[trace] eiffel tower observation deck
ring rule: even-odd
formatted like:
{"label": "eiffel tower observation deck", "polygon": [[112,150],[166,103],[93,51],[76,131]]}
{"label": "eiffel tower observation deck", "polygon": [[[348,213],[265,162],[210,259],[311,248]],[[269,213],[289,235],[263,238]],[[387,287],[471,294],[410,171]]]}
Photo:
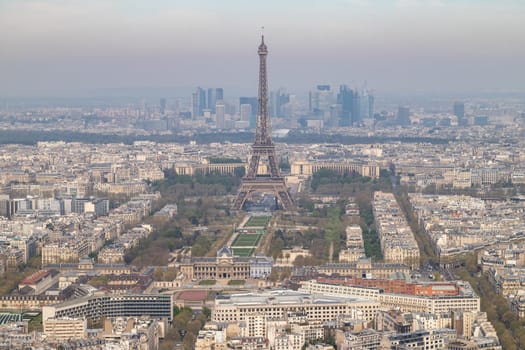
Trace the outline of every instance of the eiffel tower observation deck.
{"label": "eiffel tower observation deck", "polygon": [[[266,59],[268,54],[268,50],[262,35],[261,42],[258,48],[259,62],[258,110],[256,127],[255,140],[251,148],[249,167],[246,175],[243,179],[236,198],[231,209],[238,210],[242,210],[248,200],[249,201],[255,193],[266,194],[271,194],[275,196],[277,200],[279,208],[289,211],[295,209],[295,206],[287,188],[284,177],[281,176],[276,158],[275,147],[271,138],[271,133],[270,120],[268,114],[268,95],[267,64]],[[269,176],[262,176],[258,174],[259,164],[263,159],[267,161],[269,172]]]}

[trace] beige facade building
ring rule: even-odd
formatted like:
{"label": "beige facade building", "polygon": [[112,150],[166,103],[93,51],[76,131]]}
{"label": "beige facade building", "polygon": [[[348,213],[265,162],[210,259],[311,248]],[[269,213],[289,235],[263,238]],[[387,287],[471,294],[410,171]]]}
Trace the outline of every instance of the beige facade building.
{"label": "beige facade building", "polygon": [[255,294],[249,293],[224,296],[216,298],[211,320],[216,322],[235,323],[243,321],[250,315],[258,315],[263,318],[285,319],[289,313],[305,313],[308,321],[334,321],[341,315],[350,315],[356,319],[373,320],[380,305],[378,301],[355,298],[335,297],[323,295],[318,295],[288,290],[276,290]]}
{"label": "beige facade building", "polygon": [[53,264],[78,262],[80,258],[86,256],[90,253],[89,246],[87,241],[83,239],[79,239],[75,241],[72,240],[67,242],[59,243],[55,243],[47,244],[43,246],[41,251],[42,257],[42,266]]}
{"label": "beige facade building", "polygon": [[403,212],[392,193],[375,192],[372,204],[377,231],[380,239],[381,248],[385,262],[406,264],[412,268],[417,268],[419,265],[419,248],[412,231],[407,222]]}
{"label": "beige facade building", "polygon": [[87,336],[87,319],[62,318],[50,318],[43,321],[43,331],[47,336],[57,340],[85,339]]}
{"label": "beige facade building", "polygon": [[123,247],[115,246],[108,246],[110,247],[105,247],[100,250],[97,259],[99,263],[108,264],[120,263],[124,262],[124,259],[125,251]]}
{"label": "beige facade building", "polygon": [[204,329],[199,331],[195,344],[195,350],[227,350],[226,335],[226,330],[219,330],[216,325],[207,323],[204,327]]}
{"label": "beige facade building", "polygon": [[510,307],[511,309],[519,319],[524,319],[525,317],[525,295],[520,295],[510,299]]}
{"label": "beige facade building", "polygon": [[365,177],[378,178],[380,174],[380,168],[378,164],[371,164],[363,162],[351,162],[347,161],[335,162],[322,162],[301,160],[303,161],[294,161],[291,165],[291,175],[294,176],[303,175],[310,176],[322,169],[327,169],[332,170],[340,174],[350,174],[354,173]]}
{"label": "beige facade building", "polygon": [[490,281],[498,293],[502,294],[505,296],[522,294],[525,289],[525,268],[503,268],[489,267],[488,270],[488,276]]}
{"label": "beige facade building", "polygon": [[384,293],[379,295],[379,301],[382,307],[397,309],[408,312],[424,312],[437,313],[448,312],[452,310],[476,311],[480,311],[480,298],[474,295],[470,296],[466,295],[461,296],[439,297],[431,297],[408,295],[402,294]]}
{"label": "beige facade building", "polygon": [[307,293],[318,294],[332,296],[341,296],[345,295],[353,297],[356,297],[373,300],[379,300],[380,289],[378,288],[355,286],[344,285],[328,283],[320,283],[315,280],[310,280],[301,282],[301,287],[299,291]]}
{"label": "beige facade building", "polygon": [[358,225],[351,225],[346,227],[346,249],[341,250],[339,254],[339,262],[348,262],[352,263],[356,262],[361,258],[366,256],[365,253],[361,227]]}
{"label": "beige facade building", "polygon": [[398,309],[404,312],[415,312],[438,313],[449,312],[453,310],[459,310],[476,312],[480,311],[480,298],[476,295],[466,286],[461,286],[461,294],[452,296],[429,296],[394,293],[384,293],[380,288],[362,287],[318,282],[314,280],[302,282],[300,291],[311,293],[337,297],[357,297],[376,301],[380,303],[381,308],[392,309]]}
{"label": "beige facade building", "polygon": [[180,264],[180,270],[184,275],[186,279],[195,279],[199,280],[214,279],[246,279],[250,277],[250,259],[233,256],[232,250],[227,247],[222,247],[217,253],[217,257],[203,257],[187,259]]}
{"label": "beige facade building", "polygon": [[356,263],[329,263],[321,265],[317,268],[317,271],[322,274],[331,275],[336,275],[362,277],[383,279],[388,278],[394,274],[403,274],[407,275],[410,273],[410,269],[407,265],[395,263],[372,263],[371,258],[360,258]]}
{"label": "beige facade building", "polygon": [[[246,169],[247,164],[246,162],[238,163],[208,163],[204,162],[183,162],[175,164],[174,167],[175,172],[179,175],[184,175],[193,176],[198,173],[205,174],[217,173],[223,175],[234,175],[238,168],[242,168]],[[266,173],[267,171],[266,167],[258,170],[263,170],[258,173]]]}

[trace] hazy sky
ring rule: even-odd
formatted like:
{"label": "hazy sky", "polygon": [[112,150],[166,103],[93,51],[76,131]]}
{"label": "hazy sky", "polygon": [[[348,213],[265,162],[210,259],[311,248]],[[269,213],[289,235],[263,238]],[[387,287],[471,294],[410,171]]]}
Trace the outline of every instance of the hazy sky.
{"label": "hazy sky", "polygon": [[220,86],[237,90],[256,91],[258,58],[256,53],[261,26],[265,26],[265,35],[269,50],[269,76],[271,88],[306,89],[319,83],[346,83],[358,87],[365,81],[378,92],[465,91],[525,91],[525,0],[252,0],[4,0],[0,0],[0,96],[44,96],[81,95],[97,89],[116,88]]}

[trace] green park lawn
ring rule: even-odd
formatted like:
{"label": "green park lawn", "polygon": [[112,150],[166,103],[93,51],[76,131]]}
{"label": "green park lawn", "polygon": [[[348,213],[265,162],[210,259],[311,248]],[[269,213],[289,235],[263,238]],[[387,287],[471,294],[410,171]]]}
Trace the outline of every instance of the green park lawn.
{"label": "green park lawn", "polygon": [[239,234],[235,240],[232,244],[233,247],[256,247],[259,242],[262,235],[263,234]]}
{"label": "green park lawn", "polygon": [[266,227],[266,226],[269,222],[271,218],[270,216],[251,216],[245,225],[245,227]]}
{"label": "green park lawn", "polygon": [[253,248],[233,248],[233,254],[240,257],[250,257],[253,253],[255,249]]}

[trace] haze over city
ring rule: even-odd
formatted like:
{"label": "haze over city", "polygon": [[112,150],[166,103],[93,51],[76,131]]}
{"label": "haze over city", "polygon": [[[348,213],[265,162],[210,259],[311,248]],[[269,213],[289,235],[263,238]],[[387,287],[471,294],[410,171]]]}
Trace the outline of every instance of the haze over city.
{"label": "haze over city", "polygon": [[34,0],[20,1],[2,0],[0,6],[0,68],[0,96],[8,97],[31,96],[80,96],[99,95],[111,90],[140,93],[145,89],[188,92],[197,85],[224,86],[229,92],[254,93],[257,81],[253,41],[260,33],[262,25],[271,48],[269,77],[272,89],[282,86],[303,92],[319,83],[348,83],[361,86],[365,81],[379,91],[396,93],[485,92],[522,92],[525,71],[522,67],[525,57],[524,15],[525,5],[523,1],[424,0],[374,1],[352,0],[328,1],[134,1],[58,1]]}
{"label": "haze over city", "polygon": [[260,1],[222,0],[0,0],[0,349],[83,350],[525,350],[525,53],[525,0],[274,0]]}

